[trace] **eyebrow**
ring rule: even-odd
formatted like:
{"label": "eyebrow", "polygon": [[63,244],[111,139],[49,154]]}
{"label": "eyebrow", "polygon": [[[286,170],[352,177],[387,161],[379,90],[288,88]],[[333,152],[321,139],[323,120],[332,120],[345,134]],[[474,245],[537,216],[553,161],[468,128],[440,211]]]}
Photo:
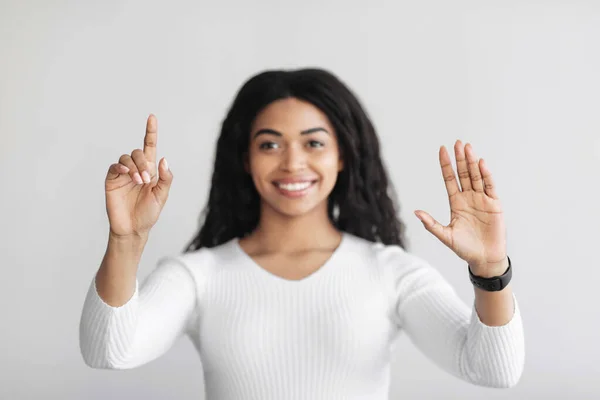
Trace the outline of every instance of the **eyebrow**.
{"label": "eyebrow", "polygon": [[[272,129],[264,128],[266,129],[261,129],[255,133],[253,137],[255,138],[262,134],[269,134],[277,136],[283,136],[282,133]],[[311,128],[300,132],[301,135],[305,135],[315,133],[321,131],[330,134],[325,128],[321,127],[314,127],[316,128]]]}

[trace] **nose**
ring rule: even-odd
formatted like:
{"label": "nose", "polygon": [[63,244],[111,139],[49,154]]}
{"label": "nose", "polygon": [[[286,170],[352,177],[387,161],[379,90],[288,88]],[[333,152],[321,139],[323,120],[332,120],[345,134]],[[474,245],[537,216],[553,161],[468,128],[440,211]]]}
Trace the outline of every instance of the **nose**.
{"label": "nose", "polygon": [[283,152],[283,157],[281,163],[281,167],[284,171],[291,172],[298,171],[306,168],[307,158],[305,153],[302,148],[298,148],[298,146],[290,146]]}

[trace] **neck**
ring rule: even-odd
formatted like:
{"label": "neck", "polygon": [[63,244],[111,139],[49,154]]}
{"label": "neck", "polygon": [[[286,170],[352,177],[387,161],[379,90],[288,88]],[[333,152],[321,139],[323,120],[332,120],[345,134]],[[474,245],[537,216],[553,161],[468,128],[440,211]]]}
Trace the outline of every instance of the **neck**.
{"label": "neck", "polygon": [[252,234],[255,240],[260,243],[260,247],[267,252],[293,252],[318,248],[335,248],[339,244],[341,233],[328,218],[326,204],[309,212],[299,216],[290,216],[279,213],[267,207],[263,207],[258,225]]}

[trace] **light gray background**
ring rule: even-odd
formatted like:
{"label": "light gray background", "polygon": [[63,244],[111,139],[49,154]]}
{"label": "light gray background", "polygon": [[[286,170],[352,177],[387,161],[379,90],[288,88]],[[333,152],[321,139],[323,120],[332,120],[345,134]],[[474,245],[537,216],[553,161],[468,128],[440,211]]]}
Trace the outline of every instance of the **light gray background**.
{"label": "light gray background", "polygon": [[167,355],[145,366],[127,372],[93,370],[84,365],[78,349],[78,324],[85,293],[105,250],[107,227],[102,184],[108,165],[142,144],[146,115],[156,113],[159,121],[159,156],[167,156],[175,176],[170,199],[152,235],[140,266],[140,279],[149,274],[160,256],[179,252],[197,229],[198,215],[206,200],[218,127],[236,91],[249,76],[266,68],[318,66],[332,70],[354,89],[372,116],[381,137],[385,159],[400,196],[402,217],[407,223],[411,249],[438,267],[468,304],[474,299],[464,263],[423,228],[411,211],[420,207],[447,224],[448,203],[437,160],[438,146],[451,147],[457,138],[472,142],[478,155],[486,159],[495,176],[506,213],[509,253],[514,263],[514,290],[520,302],[526,334],[526,369],[518,386],[509,390],[484,389],[464,383],[439,370],[403,336],[394,355],[391,398],[488,399],[588,399],[600,397],[599,297],[600,93],[600,3],[575,1],[434,1],[370,2],[314,1],[290,2],[229,0],[219,2],[68,1],[0,2],[0,194],[1,310],[0,399],[203,399],[201,363],[188,340],[181,340]]}

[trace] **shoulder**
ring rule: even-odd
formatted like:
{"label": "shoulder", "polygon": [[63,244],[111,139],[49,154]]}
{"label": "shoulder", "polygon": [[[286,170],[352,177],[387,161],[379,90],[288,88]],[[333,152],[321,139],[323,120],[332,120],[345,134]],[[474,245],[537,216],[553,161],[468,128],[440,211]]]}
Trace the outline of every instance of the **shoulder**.
{"label": "shoulder", "polygon": [[392,268],[396,269],[412,265],[422,264],[427,264],[423,259],[398,245],[392,244],[386,244],[379,242],[373,242],[363,238],[347,233],[346,232],[347,247],[348,251],[355,257],[365,258],[376,267],[385,269]]}
{"label": "shoulder", "polygon": [[212,248],[202,248],[181,254],[164,256],[159,261],[159,268],[169,268],[173,270],[184,270],[195,283],[198,289],[202,289],[207,281],[213,277],[221,270],[224,265],[231,264],[233,257],[235,256],[234,239]]}
{"label": "shoulder", "polygon": [[442,276],[438,270],[422,257],[405,249],[398,245],[392,244],[385,244],[378,242],[374,242],[352,235],[347,235],[352,245],[347,247],[351,249],[351,254],[355,257],[360,255],[363,260],[368,260],[369,264],[380,271],[382,276],[388,284],[397,285],[420,285],[426,282],[438,281],[443,280]]}

